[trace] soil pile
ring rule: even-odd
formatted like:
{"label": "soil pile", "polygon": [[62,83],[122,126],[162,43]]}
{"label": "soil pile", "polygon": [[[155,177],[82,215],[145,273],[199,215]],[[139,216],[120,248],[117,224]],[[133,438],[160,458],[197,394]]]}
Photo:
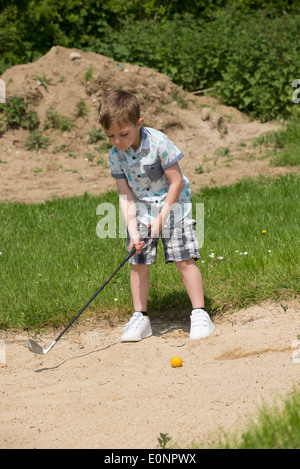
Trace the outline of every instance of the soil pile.
{"label": "soil pile", "polygon": [[29,109],[38,112],[40,136],[48,139],[46,148],[26,150],[26,143],[31,131],[22,129],[8,129],[0,139],[0,201],[14,200],[28,202],[38,202],[54,197],[78,195],[87,192],[97,194],[115,188],[115,182],[110,176],[107,160],[109,148],[105,140],[99,139],[97,115],[98,106],[103,96],[112,89],[124,89],[135,93],[139,99],[146,126],[153,127],[165,132],[177,145],[186,156],[181,162],[183,171],[190,180],[194,192],[204,185],[232,184],[242,177],[262,174],[280,174],[286,172],[287,168],[271,168],[260,148],[253,148],[253,139],[266,132],[276,128],[276,124],[251,121],[236,109],[221,105],[215,98],[185,93],[167,77],[151,69],[116,62],[99,54],[55,46],[36,62],[13,67],[5,72],[0,78],[5,81],[7,98],[14,96],[22,97]]}

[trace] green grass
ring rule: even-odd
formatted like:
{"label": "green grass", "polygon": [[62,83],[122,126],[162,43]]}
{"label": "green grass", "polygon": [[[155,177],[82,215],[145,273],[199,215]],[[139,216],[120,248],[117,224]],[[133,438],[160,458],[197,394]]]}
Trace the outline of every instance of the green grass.
{"label": "green grass", "polygon": [[[111,202],[118,208],[118,193],[111,192],[99,197],[85,194],[79,197],[52,200],[42,204],[1,203],[0,208],[0,327],[34,329],[50,325],[60,326],[67,323],[95,292],[126,255],[125,239],[99,239],[96,234],[96,227],[100,217],[96,213],[97,206],[103,202]],[[300,186],[299,177],[290,175],[273,180],[261,178],[254,180],[244,180],[233,186],[212,189],[206,188],[193,198],[193,203],[205,203],[205,237],[199,265],[203,274],[207,309],[214,314],[270,299],[279,300],[299,294],[300,263],[299,259],[300,245],[299,206],[296,201]],[[167,314],[185,311],[187,316],[190,311],[190,302],[174,265],[165,265],[161,248],[157,264],[150,269],[152,287],[149,299],[149,313],[163,317]],[[129,283],[129,266],[125,265],[90,307],[90,313],[128,315],[133,311]]]}
{"label": "green grass", "polygon": [[266,406],[261,409],[259,415],[257,423],[253,420],[247,431],[244,432],[240,440],[231,442],[227,442],[226,447],[240,449],[300,449],[300,415],[299,411],[300,401],[300,393],[295,391],[291,398],[284,400],[284,407],[281,409],[276,405],[272,407]]}
{"label": "green grass", "polygon": [[259,137],[255,140],[255,145],[265,145],[269,149],[268,153],[271,157],[270,162],[272,166],[300,166],[300,131],[299,116],[295,113],[294,119],[288,122],[285,128],[277,131],[271,131]]}
{"label": "green grass", "polygon": [[249,426],[239,439],[233,438],[227,438],[225,442],[224,447],[228,449],[300,449],[300,415],[299,411],[300,403],[300,392],[295,390],[292,396],[283,400],[281,405],[265,406],[260,409],[257,420],[252,420]]}
{"label": "green grass", "polygon": [[[286,398],[281,398],[279,402],[272,405],[265,405],[260,408],[256,417],[251,419],[243,432],[238,435],[226,434],[221,430],[216,437],[214,442],[209,445],[211,448],[218,449],[300,449],[300,415],[299,411],[300,401],[300,392],[295,388],[291,396]],[[208,444],[203,445],[193,445],[193,449],[200,449]]]}
{"label": "green grass", "polygon": [[[213,310],[218,312],[259,302],[269,299],[279,300],[287,295],[299,295],[299,243],[299,205],[294,198],[299,192],[299,176],[285,176],[272,181],[264,178],[244,180],[233,186],[204,190],[196,199],[205,203],[205,241],[201,254],[205,262],[202,266],[206,294]],[[214,253],[214,259],[209,258],[210,253]],[[215,260],[223,256],[223,260]]]}

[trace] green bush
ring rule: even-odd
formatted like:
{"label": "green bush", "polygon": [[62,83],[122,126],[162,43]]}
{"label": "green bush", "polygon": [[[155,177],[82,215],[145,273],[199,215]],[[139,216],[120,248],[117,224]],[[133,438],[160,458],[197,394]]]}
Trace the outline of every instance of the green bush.
{"label": "green bush", "polygon": [[20,128],[27,129],[31,131],[35,129],[39,126],[39,120],[36,112],[28,109],[28,108],[24,101],[21,97],[10,97],[5,104],[0,104],[1,124],[2,122],[1,131],[3,132],[8,129],[16,129]]}
{"label": "green bush", "polygon": [[30,135],[26,141],[25,145],[25,149],[28,150],[33,150],[37,152],[41,149],[46,149],[50,143],[50,139],[46,137],[43,137],[38,130],[34,130]]}
{"label": "green bush", "polygon": [[220,12],[211,22],[197,20],[188,15],[160,23],[148,20],[135,23],[128,21],[124,23],[120,31],[111,30],[107,36],[94,42],[95,51],[111,57],[121,62],[129,62],[150,67],[168,75],[174,82],[189,91],[216,87],[216,93],[225,104],[234,106],[255,118],[265,121],[279,117],[288,118],[294,106],[291,99],[293,89],[291,85],[294,79],[298,78],[298,62],[300,47],[295,38],[299,37],[300,29],[300,15],[285,15],[281,17],[270,18],[265,12],[260,11],[250,14],[228,9]]}
{"label": "green bush", "polygon": [[70,118],[67,117],[60,114],[56,111],[54,110],[53,106],[49,106],[51,107],[46,111],[46,118],[44,122],[44,126],[43,129],[46,130],[53,128],[51,129],[56,129],[61,133],[66,132],[64,131],[69,131],[76,126],[76,125],[75,121]]}
{"label": "green bush", "polygon": [[216,92],[226,105],[232,105],[254,117],[264,121],[280,117],[289,118],[294,105],[291,100],[293,80],[299,78],[298,64],[300,49],[298,38],[300,30],[300,10],[297,2],[286,0],[250,0],[186,1],[172,0],[168,1],[148,0],[144,2],[115,0],[104,0],[100,3],[96,0],[58,0],[54,3],[49,0],[16,2],[4,0],[0,13],[0,73],[10,66],[35,60],[47,52],[54,45],[79,48],[103,54],[121,62],[128,62],[150,67],[168,75],[174,82],[188,91],[216,87]]}
{"label": "green bush", "polygon": [[234,106],[254,117],[258,117],[263,121],[281,117],[287,118],[291,115],[294,105],[291,100],[293,90],[291,86],[294,79],[298,78],[299,70],[298,65],[299,49],[295,42],[295,38],[300,36],[300,16],[285,16],[271,19],[265,14],[257,13],[248,17],[242,17],[240,24],[234,24],[224,37],[230,53],[227,57],[226,64],[218,81],[218,94],[225,104]]}

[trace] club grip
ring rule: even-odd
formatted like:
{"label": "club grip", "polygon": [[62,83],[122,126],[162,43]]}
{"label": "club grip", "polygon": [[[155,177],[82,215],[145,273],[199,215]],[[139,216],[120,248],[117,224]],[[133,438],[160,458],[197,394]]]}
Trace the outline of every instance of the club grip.
{"label": "club grip", "polygon": [[[144,242],[151,237],[151,226],[149,226],[148,229],[147,237],[141,239],[142,242]],[[133,256],[136,252],[136,247],[133,247],[131,251],[129,252],[127,258],[128,256],[128,259]]]}
{"label": "club grip", "polygon": [[151,224],[148,228],[147,237],[142,239],[142,241],[145,241],[151,237]]}

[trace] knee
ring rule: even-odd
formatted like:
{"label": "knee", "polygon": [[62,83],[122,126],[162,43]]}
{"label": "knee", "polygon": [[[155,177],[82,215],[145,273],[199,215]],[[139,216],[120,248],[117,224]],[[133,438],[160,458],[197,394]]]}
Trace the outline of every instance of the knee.
{"label": "knee", "polygon": [[193,266],[195,263],[194,259],[188,259],[190,260],[185,260],[177,262],[174,263],[177,269],[180,273],[182,273],[186,272],[190,270],[191,266]]}
{"label": "knee", "polygon": [[148,275],[149,267],[151,266],[147,265],[137,265],[131,264],[131,273],[141,275],[139,276],[144,276]]}

